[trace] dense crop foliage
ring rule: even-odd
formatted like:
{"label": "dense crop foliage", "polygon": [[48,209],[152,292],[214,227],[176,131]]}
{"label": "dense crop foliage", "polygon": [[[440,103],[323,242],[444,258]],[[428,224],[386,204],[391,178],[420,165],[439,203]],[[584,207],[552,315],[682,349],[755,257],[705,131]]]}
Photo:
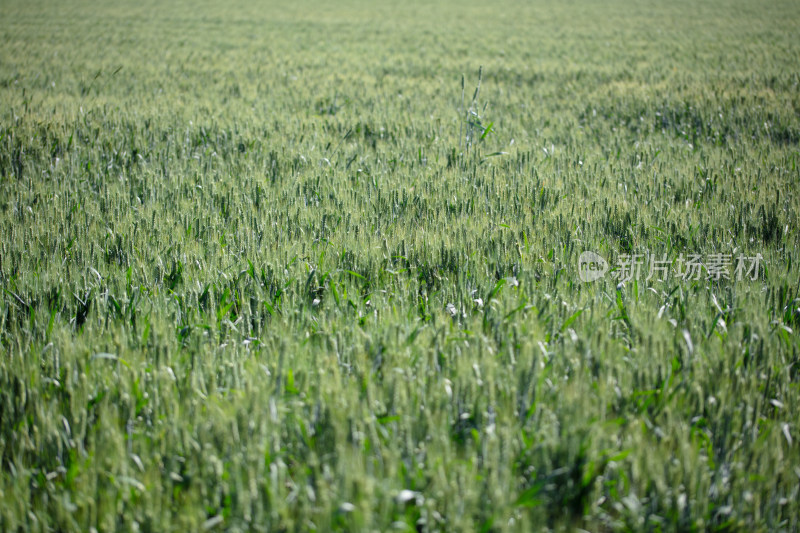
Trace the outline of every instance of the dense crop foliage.
{"label": "dense crop foliage", "polygon": [[[0,9],[0,531],[313,531],[531,531],[540,529],[637,530],[797,530],[800,526],[800,252],[800,44],[798,3],[778,1],[466,3],[295,2],[290,6],[246,0],[223,4],[5,1]],[[693,254],[731,256],[731,280],[702,269],[694,279],[617,279],[618,269],[589,284],[579,280],[579,256],[589,249],[614,266],[635,254],[654,254],[674,267]],[[736,280],[736,257],[761,254],[761,269]]]}

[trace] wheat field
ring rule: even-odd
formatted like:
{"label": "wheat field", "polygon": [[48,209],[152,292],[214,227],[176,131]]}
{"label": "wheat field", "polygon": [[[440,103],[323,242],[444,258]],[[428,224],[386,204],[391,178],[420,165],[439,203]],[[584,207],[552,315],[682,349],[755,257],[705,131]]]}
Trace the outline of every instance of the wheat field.
{"label": "wheat field", "polygon": [[221,2],[2,1],[0,11],[0,531],[27,531],[797,531],[800,527],[800,232],[800,4],[781,0],[495,2],[235,1]]}

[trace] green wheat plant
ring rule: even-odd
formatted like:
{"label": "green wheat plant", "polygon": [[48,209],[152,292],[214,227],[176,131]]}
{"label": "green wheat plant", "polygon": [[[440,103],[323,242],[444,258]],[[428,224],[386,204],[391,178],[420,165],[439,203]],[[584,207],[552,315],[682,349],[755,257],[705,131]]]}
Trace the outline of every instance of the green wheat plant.
{"label": "green wheat plant", "polygon": [[493,121],[484,126],[481,114],[485,113],[488,102],[485,102],[482,109],[479,104],[479,100],[483,71],[483,67],[480,67],[478,73],[478,80],[470,102],[469,107],[465,108],[465,80],[463,75],[461,79],[461,103],[460,110],[461,116],[459,137],[463,136],[463,147],[468,153],[472,146],[484,140],[491,131],[492,133]]}

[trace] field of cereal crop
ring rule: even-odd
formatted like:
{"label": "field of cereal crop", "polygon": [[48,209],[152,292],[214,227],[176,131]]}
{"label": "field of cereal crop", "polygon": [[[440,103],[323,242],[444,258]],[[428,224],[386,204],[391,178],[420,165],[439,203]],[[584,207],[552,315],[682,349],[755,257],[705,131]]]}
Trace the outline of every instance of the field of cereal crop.
{"label": "field of cereal crop", "polygon": [[486,531],[797,531],[800,527],[800,4],[785,0],[453,2],[296,1],[154,2],[3,0],[0,17],[0,531]]}

